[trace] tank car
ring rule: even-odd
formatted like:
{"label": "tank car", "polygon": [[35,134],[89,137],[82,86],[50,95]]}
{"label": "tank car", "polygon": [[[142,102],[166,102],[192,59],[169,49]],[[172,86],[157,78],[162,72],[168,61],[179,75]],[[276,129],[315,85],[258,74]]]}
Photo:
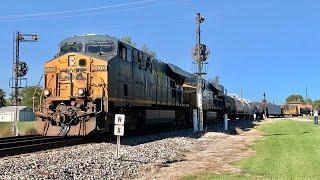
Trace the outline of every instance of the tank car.
{"label": "tank car", "polygon": [[252,115],[256,114],[256,118],[258,119],[262,119],[265,117],[263,116],[264,114],[265,109],[263,103],[257,102],[251,102],[250,104],[249,102],[251,109],[251,113]]}
{"label": "tank car", "polygon": [[225,98],[225,106],[226,110],[225,110],[228,115],[230,119],[234,119],[238,118],[242,119],[243,118],[250,118],[251,114],[251,108],[248,102],[243,99],[242,99],[235,95],[227,95],[223,98]]}

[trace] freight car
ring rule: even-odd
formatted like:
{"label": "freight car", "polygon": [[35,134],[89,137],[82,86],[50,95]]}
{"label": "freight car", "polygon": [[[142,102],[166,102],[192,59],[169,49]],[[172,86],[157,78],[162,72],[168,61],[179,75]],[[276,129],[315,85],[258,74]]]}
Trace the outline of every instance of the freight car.
{"label": "freight car", "polygon": [[269,116],[276,117],[282,117],[283,115],[282,107],[279,105],[268,103],[267,104],[266,113],[267,117],[271,117]]}
{"label": "freight car", "polygon": [[[126,121],[125,128],[129,130],[143,130],[150,128],[168,126],[186,126],[191,125],[191,114],[195,99],[195,92],[192,75],[171,64],[167,64],[144,52],[107,35],[87,35],[70,37],[64,40],[59,44],[59,51],[54,58],[46,62],[44,66],[44,90],[40,106],[36,108],[37,124],[37,129],[40,134],[48,136],[66,136],[85,135],[98,131],[111,133],[113,129],[114,116],[117,112],[126,114]],[[223,92],[211,83],[205,83],[203,100],[205,116],[208,120],[214,118],[214,114],[222,114],[224,107]]]}
{"label": "freight car", "polygon": [[[202,106],[203,104],[204,119],[206,123],[212,123],[216,120],[222,119],[222,117],[225,112],[224,90],[223,86],[215,82],[210,82],[206,80],[203,79],[203,85],[204,83],[203,91]],[[197,107],[196,92],[197,82],[197,78],[194,74],[189,74],[189,75],[185,82],[183,86],[184,90],[188,93],[190,97],[189,98],[190,107],[194,107],[193,108]]]}
{"label": "freight car", "polygon": [[225,95],[224,100],[225,98],[225,113],[227,113],[229,118],[232,119],[238,119],[236,118],[242,119],[246,119],[253,118],[254,114],[256,115],[256,118],[258,118],[262,119],[264,111],[263,104],[259,102],[249,102],[248,100],[241,98],[239,98],[239,96],[232,94],[234,95]]}
{"label": "freight car", "polygon": [[293,102],[286,104],[282,107],[283,115],[292,116],[298,116],[307,115],[311,113],[312,109],[312,105],[306,105],[301,102]]}

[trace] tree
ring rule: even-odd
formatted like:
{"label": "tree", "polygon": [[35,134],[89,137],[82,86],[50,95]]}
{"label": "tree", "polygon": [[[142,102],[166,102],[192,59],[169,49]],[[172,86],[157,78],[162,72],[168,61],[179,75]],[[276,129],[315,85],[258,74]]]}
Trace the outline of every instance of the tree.
{"label": "tree", "polygon": [[295,102],[304,102],[304,100],[303,96],[299,95],[291,95],[286,98],[286,103]]}
{"label": "tree", "polygon": [[6,94],[1,88],[0,90],[0,107],[7,105],[6,104],[6,99],[5,98]]}
{"label": "tree", "polygon": [[22,102],[21,105],[28,106],[32,108],[33,106],[33,97],[35,97],[35,107],[39,106],[41,94],[43,90],[42,87],[38,86],[29,86],[27,87],[22,89],[20,93],[22,98]]}
{"label": "tree", "polygon": [[[132,40],[130,36],[125,36],[121,38],[120,41],[121,41],[136,48],[137,46],[138,45],[134,42]],[[146,53],[155,57],[156,57],[156,53],[153,51],[149,50],[148,46],[145,44],[143,44],[140,49],[142,51]]]}
{"label": "tree", "polygon": [[313,104],[313,103],[312,99],[308,98],[309,99],[305,100],[305,103],[308,104]]}
{"label": "tree", "polygon": [[156,53],[153,51],[149,50],[149,49],[146,44],[143,44],[143,45],[140,49],[146,53],[155,57],[156,57]]}
{"label": "tree", "polygon": [[125,43],[134,47],[136,47],[136,43],[132,42],[132,40],[130,36],[125,36],[120,39],[120,40]]}
{"label": "tree", "polygon": [[314,100],[313,103],[313,108],[315,109],[319,109],[320,107],[320,100]]}

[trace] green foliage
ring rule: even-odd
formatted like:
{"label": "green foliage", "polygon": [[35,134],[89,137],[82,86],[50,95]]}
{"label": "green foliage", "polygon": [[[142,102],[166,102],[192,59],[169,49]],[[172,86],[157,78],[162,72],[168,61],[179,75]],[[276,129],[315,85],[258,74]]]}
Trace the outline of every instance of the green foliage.
{"label": "green foliage", "polygon": [[312,121],[304,121],[282,120],[275,123],[266,123],[259,127],[264,131],[264,138],[258,140],[254,147],[256,154],[251,158],[243,160],[235,164],[241,169],[241,173],[237,175],[227,174],[222,174],[218,175],[210,172],[206,172],[201,174],[185,177],[185,179],[318,179],[320,176],[319,165],[320,167],[320,156],[319,152],[320,142],[320,126],[315,126]]}
{"label": "green foliage", "polygon": [[[120,39],[120,41],[121,41],[136,48],[137,46],[138,45],[134,42],[133,42],[131,37],[129,36],[125,36]],[[146,44],[143,44],[140,49],[142,51],[146,53],[155,57],[156,57],[156,53],[155,52],[150,50]]]}
{"label": "green foliage", "polygon": [[304,102],[304,100],[303,96],[299,95],[291,95],[287,97],[286,100],[287,103],[294,102]]}
{"label": "green foliage", "polygon": [[136,47],[136,43],[132,42],[132,40],[130,36],[125,36],[120,39],[120,40],[125,43],[134,47]]}
{"label": "green foliage", "polygon": [[6,99],[5,98],[6,94],[1,88],[0,90],[0,107],[7,105],[6,104]]}
{"label": "green foliage", "polygon": [[317,100],[313,101],[313,108],[319,109],[320,107],[320,100]]}
{"label": "green foliage", "polygon": [[11,98],[7,99],[5,101],[5,106],[11,106],[12,104]]}
{"label": "green foliage", "polygon": [[155,52],[150,50],[149,49],[147,45],[145,44],[143,44],[143,45],[140,49],[144,52],[155,57],[157,56]]}
{"label": "green foliage", "polygon": [[28,106],[32,108],[33,104],[33,97],[35,97],[35,107],[39,106],[41,94],[43,90],[42,87],[36,86],[29,86],[27,87],[22,89],[22,91],[20,93],[22,97],[22,101],[21,105]]}
{"label": "green foliage", "polygon": [[313,104],[313,103],[312,99],[308,98],[309,99],[305,100],[305,103],[309,104]]}

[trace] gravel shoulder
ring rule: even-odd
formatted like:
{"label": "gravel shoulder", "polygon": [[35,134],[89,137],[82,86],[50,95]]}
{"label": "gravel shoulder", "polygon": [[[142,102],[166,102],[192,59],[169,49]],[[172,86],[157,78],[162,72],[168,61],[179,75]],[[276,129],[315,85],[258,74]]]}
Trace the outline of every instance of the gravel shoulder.
{"label": "gravel shoulder", "polygon": [[[255,152],[251,150],[251,147],[258,138],[262,137],[262,134],[256,129],[254,128],[248,131],[242,131],[241,129],[237,129],[239,135],[230,135],[221,133],[213,132],[209,132],[197,140],[198,144],[196,148],[192,149],[191,151],[184,154],[185,158],[181,161],[159,168],[156,166],[152,172],[140,179],[180,179],[185,176],[208,171],[218,174],[225,173],[237,174],[240,173],[240,169],[230,164],[234,162],[247,157],[253,156]],[[265,121],[264,123],[269,122]]]}
{"label": "gravel shoulder", "polygon": [[230,133],[235,135],[226,134],[219,132],[222,128],[224,124],[219,124],[209,128],[207,133],[203,134],[194,134],[192,129],[178,130],[150,135],[123,138],[121,148],[121,160],[115,159],[115,154],[116,146],[114,142],[94,143],[75,146],[10,157],[0,158],[0,179],[179,179],[183,176],[207,170],[215,172],[231,172],[236,173],[241,171],[229,164],[254,154],[250,149],[255,140],[261,136],[260,132],[255,129],[259,123],[264,123],[269,121],[264,121],[257,123],[252,123],[252,121],[235,121],[230,123]]}

